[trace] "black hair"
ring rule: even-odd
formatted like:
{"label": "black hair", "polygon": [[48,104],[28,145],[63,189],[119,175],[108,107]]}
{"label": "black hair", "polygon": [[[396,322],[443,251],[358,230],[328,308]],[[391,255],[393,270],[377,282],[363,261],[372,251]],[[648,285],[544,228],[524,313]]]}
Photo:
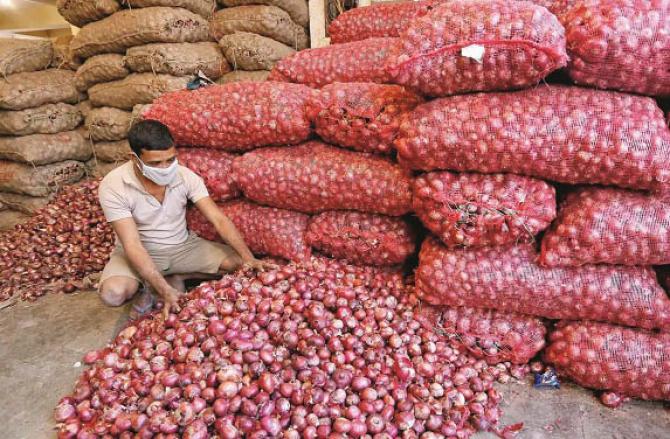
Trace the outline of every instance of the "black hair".
{"label": "black hair", "polygon": [[137,156],[141,155],[142,150],[152,151],[153,150],[166,150],[174,147],[174,140],[167,126],[158,121],[150,120],[146,120],[134,124],[128,133],[128,141],[131,149]]}

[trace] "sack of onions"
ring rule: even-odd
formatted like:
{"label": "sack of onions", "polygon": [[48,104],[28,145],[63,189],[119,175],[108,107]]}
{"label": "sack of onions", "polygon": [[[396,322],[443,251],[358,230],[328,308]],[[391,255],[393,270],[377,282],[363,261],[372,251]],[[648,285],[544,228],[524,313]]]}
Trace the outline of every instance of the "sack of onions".
{"label": "sack of onions", "polygon": [[234,181],[232,175],[232,162],[236,156],[230,153],[218,150],[201,148],[178,148],[178,155],[179,162],[193,171],[203,179],[212,199],[218,202],[225,201],[239,197],[241,193]]}
{"label": "sack of onions", "polygon": [[475,249],[448,249],[432,237],[424,242],[420,254],[420,261],[416,276],[417,295],[432,305],[461,306],[492,309],[554,319],[595,320],[635,327],[670,329],[670,300],[657,281],[655,272],[649,267],[590,265],[579,267],[546,268],[539,265],[539,254],[532,245],[525,244]]}
{"label": "sack of onions", "polygon": [[425,226],[440,238],[443,243],[449,247],[470,247],[500,245],[518,242],[530,242],[540,232],[547,228],[556,215],[555,189],[546,182],[532,178],[508,174],[498,174],[488,175],[463,173],[457,174],[446,172],[432,172],[419,176],[414,180],[413,191],[413,203],[414,211]]}
{"label": "sack of onions", "polygon": [[310,220],[306,235],[306,242],[316,249],[328,255],[339,259],[343,259],[353,264],[359,264],[379,266],[402,264],[416,251],[416,236],[415,232],[407,221],[401,218],[350,211],[330,211],[314,216]]}
{"label": "sack of onions", "polygon": [[670,400],[670,333],[657,333],[594,322],[561,322],[550,335],[549,344],[545,352],[546,361],[554,365],[558,373],[568,377],[580,385],[588,388],[611,391],[627,396],[648,400]]}
{"label": "sack of onions", "polygon": [[[281,209],[260,206],[251,202],[239,200],[218,205],[220,210],[231,220],[240,233],[252,252],[256,254],[274,256],[296,261],[308,259],[311,253],[310,247],[305,240],[305,234],[310,216],[298,212]],[[220,241],[220,237],[214,228],[197,209],[193,208],[187,212],[187,220],[189,229],[206,239],[213,241]]]}
{"label": "sack of onions", "polygon": [[464,348],[468,353],[493,365],[507,361],[517,364],[526,364],[544,347],[546,329],[541,319],[520,314],[465,307],[445,307],[425,305],[416,309],[415,318],[427,328],[448,340],[452,341]]}

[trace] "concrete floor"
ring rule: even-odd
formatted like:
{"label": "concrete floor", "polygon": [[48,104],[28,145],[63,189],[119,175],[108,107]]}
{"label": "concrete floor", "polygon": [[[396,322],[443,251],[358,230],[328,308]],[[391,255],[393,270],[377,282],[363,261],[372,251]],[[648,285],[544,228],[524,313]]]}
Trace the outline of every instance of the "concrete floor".
{"label": "concrete floor", "polygon": [[[77,364],[88,350],[103,346],[119,329],[127,318],[128,306],[116,309],[104,308],[94,292],[82,292],[72,295],[54,295],[42,298],[35,303],[19,303],[0,312],[0,429],[0,439],[29,438],[55,438],[51,414],[59,398],[70,392],[83,367]],[[659,403],[632,402],[617,410],[608,409],[600,404],[591,392],[571,385],[564,385],[561,390],[535,390],[529,385],[519,383],[500,386],[505,398],[503,405],[505,424],[524,422],[526,426],[519,437],[527,439],[653,439],[670,438],[670,412]],[[495,438],[493,434],[478,434],[481,439]]]}

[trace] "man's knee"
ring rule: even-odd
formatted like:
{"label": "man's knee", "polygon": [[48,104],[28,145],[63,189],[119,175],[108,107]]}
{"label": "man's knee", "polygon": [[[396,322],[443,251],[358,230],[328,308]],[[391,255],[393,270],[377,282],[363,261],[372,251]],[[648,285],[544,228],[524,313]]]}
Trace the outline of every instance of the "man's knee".
{"label": "man's knee", "polygon": [[118,279],[110,278],[103,283],[100,290],[100,296],[103,302],[108,306],[117,307],[122,305],[135,294],[140,285],[135,279]]}
{"label": "man's knee", "polygon": [[237,255],[231,255],[223,260],[220,266],[221,270],[225,272],[230,272],[234,271],[238,269],[242,266],[242,259]]}

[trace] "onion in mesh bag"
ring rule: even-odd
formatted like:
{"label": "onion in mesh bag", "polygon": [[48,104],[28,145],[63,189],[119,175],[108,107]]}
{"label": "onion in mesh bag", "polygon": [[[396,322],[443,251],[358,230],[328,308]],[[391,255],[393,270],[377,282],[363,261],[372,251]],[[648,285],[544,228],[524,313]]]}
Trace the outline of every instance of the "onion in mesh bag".
{"label": "onion in mesh bag", "polygon": [[224,201],[237,198],[241,193],[233,179],[232,172],[232,165],[235,155],[223,151],[201,148],[178,148],[178,155],[179,162],[190,169],[203,178],[211,197],[215,201]]}

